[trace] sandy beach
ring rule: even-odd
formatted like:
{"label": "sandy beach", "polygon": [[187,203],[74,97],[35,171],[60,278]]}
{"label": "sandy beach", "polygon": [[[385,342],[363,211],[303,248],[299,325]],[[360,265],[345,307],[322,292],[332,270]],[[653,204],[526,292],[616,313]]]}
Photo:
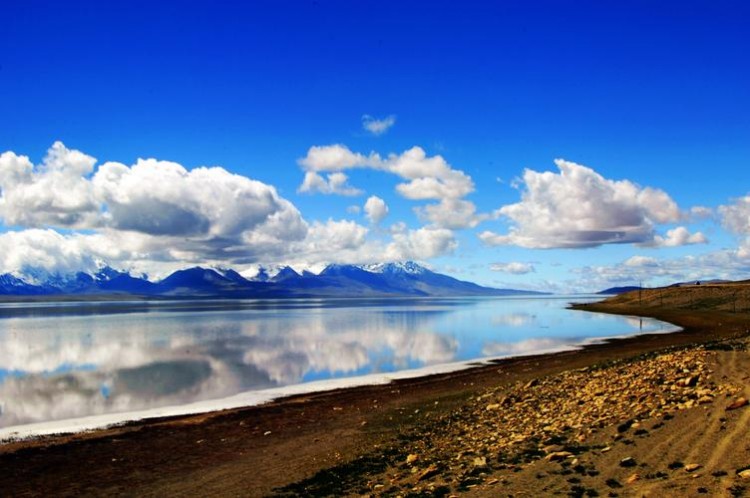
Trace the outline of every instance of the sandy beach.
{"label": "sandy beach", "polygon": [[87,433],[44,437],[0,445],[0,488],[6,496],[138,495],[143,496],[269,496],[383,495],[388,496],[547,496],[743,496],[750,487],[750,451],[747,435],[750,428],[748,330],[750,326],[745,284],[646,290],[582,307],[587,310],[652,317],[678,325],[684,331],[612,340],[576,351],[508,359],[477,368],[377,385],[295,396],[261,406],[141,422]]}

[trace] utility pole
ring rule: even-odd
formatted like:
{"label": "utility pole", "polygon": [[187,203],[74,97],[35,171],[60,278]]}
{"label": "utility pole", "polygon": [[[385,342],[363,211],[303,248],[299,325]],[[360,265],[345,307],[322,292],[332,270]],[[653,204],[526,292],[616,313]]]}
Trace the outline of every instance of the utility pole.
{"label": "utility pole", "polygon": [[642,306],[642,296],[643,284],[641,279],[639,282],[639,306]]}

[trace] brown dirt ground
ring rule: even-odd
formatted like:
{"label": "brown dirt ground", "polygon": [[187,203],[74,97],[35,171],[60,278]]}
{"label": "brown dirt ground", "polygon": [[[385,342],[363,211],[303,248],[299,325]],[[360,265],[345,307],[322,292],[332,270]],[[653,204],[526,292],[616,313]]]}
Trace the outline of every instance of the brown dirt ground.
{"label": "brown dirt ground", "polygon": [[[397,452],[405,434],[417,434],[436,419],[458,409],[484,390],[666,348],[746,337],[750,326],[750,305],[744,307],[736,289],[748,292],[744,285],[735,289],[705,286],[699,290],[672,289],[635,292],[604,305],[586,306],[589,310],[655,317],[684,327],[683,332],[615,340],[576,351],[512,359],[464,371],[373,386],[293,397],[258,407],[143,422],[84,434],[54,436],[0,445],[0,496],[59,496],[104,495],[177,496],[351,495],[367,488],[367,482],[387,474],[387,459]],[[579,458],[600,472],[596,476],[578,476],[558,464],[539,459],[511,471],[500,471],[485,484],[465,490],[471,496],[516,496],[575,495],[579,491],[606,496],[743,496],[750,483],[743,483],[735,471],[750,465],[750,407],[726,413],[724,401],[681,411],[657,429],[658,420],[643,421],[649,434],[632,438],[632,444],[617,443],[606,453],[591,451]],[[749,399],[750,353],[738,350],[718,351],[714,373],[742,386]],[[694,473],[668,467],[676,462],[699,462],[703,467]],[[636,470],[619,468],[619,461],[626,456],[633,456],[640,465]],[[644,478],[628,486],[624,481],[634,472],[664,476]],[[599,431],[600,444],[608,444],[614,430],[610,427]],[[623,487],[608,486],[607,479],[613,479]]]}

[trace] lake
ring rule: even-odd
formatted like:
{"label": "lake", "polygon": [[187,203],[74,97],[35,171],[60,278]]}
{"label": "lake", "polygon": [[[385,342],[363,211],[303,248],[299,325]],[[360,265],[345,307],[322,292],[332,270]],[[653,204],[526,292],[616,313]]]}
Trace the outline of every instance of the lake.
{"label": "lake", "polygon": [[[74,303],[0,303],[0,428],[6,437],[17,426],[43,422],[42,428],[78,427],[48,422],[89,417],[91,426],[137,417],[181,413],[263,401],[285,393],[363,382],[381,382],[401,372],[420,374],[454,368],[471,360],[513,356],[568,348],[605,337],[675,330],[674,326],[653,320],[590,313],[565,309],[569,302],[588,302],[601,297],[483,298],[312,299],[265,301],[181,301]],[[153,409],[171,407],[168,411]]]}

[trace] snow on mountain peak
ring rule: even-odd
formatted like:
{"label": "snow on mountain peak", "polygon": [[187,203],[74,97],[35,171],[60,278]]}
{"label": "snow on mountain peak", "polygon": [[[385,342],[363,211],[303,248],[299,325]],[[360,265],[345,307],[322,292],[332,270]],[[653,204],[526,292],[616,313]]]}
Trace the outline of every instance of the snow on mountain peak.
{"label": "snow on mountain peak", "polygon": [[428,270],[422,266],[412,261],[380,263],[367,265],[363,265],[362,268],[373,273],[405,273],[415,275],[423,274]]}

